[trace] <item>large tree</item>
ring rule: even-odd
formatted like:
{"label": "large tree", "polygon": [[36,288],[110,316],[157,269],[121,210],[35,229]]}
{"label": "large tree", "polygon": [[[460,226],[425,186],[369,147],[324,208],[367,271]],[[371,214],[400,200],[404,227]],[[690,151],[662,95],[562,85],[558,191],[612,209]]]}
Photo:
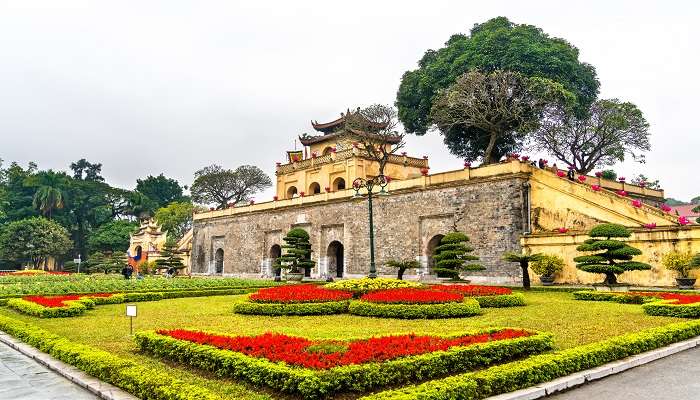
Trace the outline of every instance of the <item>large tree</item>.
{"label": "large tree", "polygon": [[46,171],[41,171],[26,179],[25,184],[35,189],[32,203],[33,207],[39,211],[44,216],[51,220],[53,214],[56,210],[63,209],[66,203],[67,191],[70,179],[64,172]]}
{"label": "large tree", "polygon": [[183,201],[181,202],[173,202],[157,210],[154,216],[163,231],[168,231],[168,236],[177,240],[181,239],[192,227],[192,219],[195,207],[190,201]]}
{"label": "large tree", "polygon": [[627,155],[640,162],[645,162],[642,152],[650,150],[649,134],[648,130],[649,126],[642,113],[634,104],[616,99],[602,99],[594,102],[585,117],[580,118],[571,112],[559,107],[550,108],[542,122],[538,131],[533,137],[535,148],[549,153],[581,174],[587,174],[597,167],[609,166],[625,160]]}
{"label": "large tree", "polygon": [[91,163],[85,159],[81,159],[73,163],[71,163],[70,168],[73,172],[73,178],[78,180],[82,180],[100,182],[104,182],[104,179],[101,175],[102,163]]}
{"label": "large tree", "polygon": [[397,112],[393,107],[380,104],[375,104],[368,107],[359,109],[354,112],[349,112],[346,117],[346,127],[356,134],[356,138],[360,144],[365,156],[371,160],[376,161],[379,166],[379,175],[383,175],[385,166],[388,161],[390,156],[405,146],[405,133],[398,130],[398,125]]}
{"label": "large tree", "polygon": [[468,159],[481,158],[485,164],[498,162],[501,157],[520,146],[527,134],[535,130],[545,110],[559,103],[566,104],[572,100],[562,86],[550,80],[541,78],[528,78],[517,72],[503,71],[498,70],[487,73],[470,71],[457,78],[455,83],[440,93],[434,101],[430,116],[432,120],[444,136],[445,142],[452,153]]}
{"label": "large tree", "polygon": [[0,258],[18,263],[29,262],[35,269],[45,265],[50,257],[59,258],[68,253],[73,244],[66,229],[57,223],[42,217],[32,217],[7,224],[0,235]]}
{"label": "large tree", "polygon": [[138,227],[137,223],[124,220],[116,220],[104,224],[93,231],[87,241],[87,248],[90,253],[97,252],[119,252],[124,253],[128,249],[130,242],[130,236]]}
{"label": "large tree", "polygon": [[156,177],[150,175],[144,179],[138,179],[137,182],[136,190],[151,199],[156,204],[156,208],[161,208],[174,201],[180,201],[183,197],[183,189],[180,185],[177,180],[165,177],[162,173]]}
{"label": "large tree", "polygon": [[202,204],[215,204],[218,210],[225,208],[230,204],[234,205],[249,200],[253,194],[269,187],[273,184],[270,179],[259,167],[248,165],[243,165],[234,170],[229,169],[225,169],[217,165],[211,165],[200,170],[195,173],[195,180],[191,187],[191,193],[193,201]]}
{"label": "large tree", "polygon": [[459,34],[454,35],[445,43],[445,47],[437,50],[428,50],[418,63],[419,69],[404,72],[397,95],[396,104],[398,108],[399,118],[407,132],[423,135],[433,126],[429,116],[434,101],[440,90],[449,87],[464,73],[471,70],[489,71],[504,70],[519,72],[525,76],[546,78],[559,83],[575,97],[575,107],[581,116],[597,96],[599,85],[594,68],[590,65],[579,61],[579,50],[563,39],[551,37],[535,26],[522,24],[514,24],[504,17],[498,17],[481,24],[474,25],[469,35]]}

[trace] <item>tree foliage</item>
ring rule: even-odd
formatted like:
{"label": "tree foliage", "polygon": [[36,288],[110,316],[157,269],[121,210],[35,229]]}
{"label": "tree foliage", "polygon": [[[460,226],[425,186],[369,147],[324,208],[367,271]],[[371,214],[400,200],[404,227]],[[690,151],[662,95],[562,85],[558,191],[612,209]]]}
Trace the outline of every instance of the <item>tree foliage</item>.
{"label": "tree foliage", "polygon": [[534,147],[538,150],[544,151],[552,155],[581,174],[587,174],[597,167],[608,166],[625,160],[626,156],[631,156],[635,161],[644,162],[643,152],[650,150],[648,124],[642,113],[634,104],[616,99],[603,99],[594,102],[584,117],[580,117],[562,107],[550,107],[533,138]]}
{"label": "tree foliage", "polygon": [[67,194],[66,190],[69,182],[69,177],[64,173],[58,173],[52,170],[38,172],[25,180],[25,185],[35,188],[35,192],[32,201],[32,206],[50,220],[55,210],[63,209],[67,199]]}
{"label": "tree foliage", "polygon": [[528,134],[537,128],[544,110],[553,104],[571,102],[562,86],[550,80],[539,78],[528,78],[517,72],[496,70],[486,73],[471,71],[459,76],[454,84],[439,93],[433,101],[430,117],[444,137],[444,141],[453,154],[469,159],[481,158],[485,164],[497,162],[506,154],[520,147]]}
{"label": "tree foliage", "polygon": [[73,172],[73,178],[77,180],[83,180],[97,182],[104,182],[104,179],[101,175],[102,163],[91,163],[85,159],[81,159],[73,163],[71,163],[70,168]]}
{"label": "tree foliage", "polygon": [[442,238],[439,245],[435,248],[435,252],[433,257],[436,262],[434,272],[441,277],[447,277],[458,280],[460,271],[473,271],[482,270],[486,269],[482,265],[466,262],[478,260],[479,258],[470,254],[474,249],[468,245],[469,239],[467,235],[461,232],[450,232]]}
{"label": "tree foliage", "polygon": [[649,264],[633,261],[633,257],[642,254],[641,250],[635,248],[616,238],[627,238],[631,236],[631,232],[624,226],[615,224],[600,224],[589,231],[590,238],[576,248],[580,252],[597,252],[596,254],[579,256],[574,258],[577,268],[587,272],[605,274],[604,284],[612,285],[617,283],[617,275],[626,271],[639,270],[647,270],[651,268]]}
{"label": "tree foliage", "polygon": [[225,169],[217,165],[211,165],[200,170],[195,173],[195,180],[191,187],[191,194],[194,202],[202,204],[216,204],[218,209],[223,209],[227,207],[229,203],[234,205],[249,200],[252,195],[271,186],[272,183],[269,177],[259,168],[255,166],[247,165],[240,166],[235,170]]}
{"label": "tree foliage", "polygon": [[696,266],[692,266],[693,256],[690,252],[684,252],[673,251],[663,255],[661,261],[663,266],[668,269],[678,272],[679,277],[684,278],[690,277],[690,270],[696,268]]}
{"label": "tree foliage", "polygon": [[286,243],[281,246],[284,252],[281,256],[276,259],[273,267],[277,268],[288,269],[293,273],[298,273],[308,268],[314,268],[315,262],[311,260],[311,253],[312,253],[309,234],[304,230],[300,228],[292,228],[282,240]]}
{"label": "tree foliage", "polygon": [[660,182],[658,179],[654,180],[648,177],[643,174],[638,174],[637,176],[633,177],[631,181],[630,181],[633,185],[642,186],[642,185],[648,188],[656,190],[660,190],[661,188]]}
{"label": "tree foliage", "polygon": [[560,84],[573,96],[577,112],[581,116],[597,96],[599,84],[595,70],[591,65],[579,61],[579,50],[563,39],[551,37],[535,26],[523,24],[514,24],[504,17],[498,17],[481,24],[475,24],[469,35],[459,34],[453,35],[441,49],[427,51],[418,63],[419,69],[404,72],[397,95],[396,103],[400,120],[408,132],[420,135],[425,134],[433,124],[429,117],[434,101],[440,90],[449,87],[464,73],[473,70],[486,72],[501,70],[517,72],[527,77],[545,78]]}
{"label": "tree foliage", "polygon": [[405,146],[405,133],[398,130],[398,125],[397,112],[393,107],[380,104],[375,104],[365,108],[359,109],[355,112],[349,112],[346,117],[346,128],[357,133],[356,137],[362,148],[365,154],[369,159],[377,162],[379,166],[379,174],[383,176],[385,166],[391,154],[395,154],[397,151]]}
{"label": "tree foliage", "polygon": [[195,208],[191,202],[187,201],[182,201],[180,202],[173,202],[157,210],[154,216],[163,231],[167,231],[169,236],[179,240],[192,228],[192,219]]}
{"label": "tree foliage", "polygon": [[160,257],[155,261],[157,269],[168,269],[173,268],[177,271],[186,268],[186,267],[181,256],[181,252],[177,250],[177,244],[175,240],[169,239],[165,243],[160,251]]}
{"label": "tree foliage", "polygon": [[542,257],[542,253],[530,254],[524,254],[513,252],[508,252],[503,255],[503,260],[518,263],[521,268],[523,289],[528,290],[531,288],[531,282],[529,274],[529,263],[540,260]]}
{"label": "tree foliage", "polygon": [[543,254],[538,259],[533,262],[532,268],[535,273],[546,276],[551,276],[563,270],[565,263],[563,259],[557,255]]}
{"label": "tree foliage", "polygon": [[126,252],[129,246],[130,240],[130,235],[134,233],[138,227],[138,223],[124,220],[116,220],[104,224],[100,226],[92,232],[88,240],[87,246],[89,253],[100,252]]}
{"label": "tree foliage", "polygon": [[17,263],[29,262],[36,269],[44,265],[50,257],[59,259],[68,253],[73,244],[66,229],[57,223],[42,217],[33,217],[13,222],[6,225],[0,234],[0,258]]}
{"label": "tree foliage", "polygon": [[386,267],[393,268],[397,269],[397,278],[401,281],[406,270],[411,269],[416,269],[420,267],[420,263],[416,260],[390,260],[386,262]]}
{"label": "tree foliage", "polygon": [[150,175],[143,179],[137,179],[136,191],[144,195],[155,203],[155,208],[160,208],[164,207],[170,203],[175,201],[179,201],[183,199],[183,189],[180,185],[177,180],[165,177],[162,173],[156,177]]}

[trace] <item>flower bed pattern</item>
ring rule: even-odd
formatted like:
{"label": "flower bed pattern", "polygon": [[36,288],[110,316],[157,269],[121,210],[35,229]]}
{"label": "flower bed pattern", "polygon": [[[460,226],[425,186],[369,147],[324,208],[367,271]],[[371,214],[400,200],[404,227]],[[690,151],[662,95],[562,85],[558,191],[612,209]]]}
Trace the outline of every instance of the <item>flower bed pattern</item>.
{"label": "flower bed pattern", "polygon": [[156,356],[215,373],[219,376],[246,380],[255,384],[262,384],[285,392],[298,394],[308,399],[325,398],[337,392],[362,392],[378,387],[425,380],[446,374],[469,370],[546,351],[552,348],[552,335],[513,329],[492,329],[486,331],[465,333],[453,336],[438,336],[428,337],[411,335],[393,336],[344,342],[328,341],[317,342],[302,338],[271,334],[245,338],[187,331],[138,332],[135,339],[140,349]]}
{"label": "flower bed pattern", "polygon": [[359,300],[373,303],[396,304],[440,304],[454,302],[461,302],[464,298],[463,294],[445,291],[439,291],[428,289],[404,288],[393,289],[371,292],[362,296]]}
{"label": "flower bed pattern", "polygon": [[357,294],[362,294],[378,290],[384,290],[400,288],[419,288],[423,285],[417,282],[387,278],[363,278],[359,279],[342,280],[325,285],[323,288],[347,291]]}
{"label": "flower bed pattern", "polygon": [[612,301],[621,303],[642,304],[642,307],[646,314],[657,316],[666,316],[686,318],[700,318],[700,295],[696,294],[689,294],[673,292],[607,292],[585,291],[580,291],[572,293],[577,300],[606,301]]}
{"label": "flower bed pattern", "polygon": [[75,295],[53,296],[26,296],[21,299],[38,304],[42,306],[51,308],[60,307],[65,307],[69,304],[65,302],[79,300],[83,298],[109,297],[114,294],[108,293],[94,293],[96,294],[82,295]]}
{"label": "flower bed pattern", "polygon": [[477,301],[481,307],[489,308],[521,306],[525,306],[525,298],[522,294],[518,293],[513,294],[511,289],[503,287],[479,285],[460,285],[455,284],[451,285],[432,285],[429,287],[433,290],[458,293]]}
{"label": "flower bed pattern", "polygon": [[0,272],[0,276],[27,276],[48,275],[70,275],[70,272],[56,271],[31,270],[30,270],[20,270],[16,271],[8,271]]}
{"label": "flower bed pattern", "polygon": [[455,318],[475,316],[481,313],[479,302],[473,299],[468,299],[461,302],[450,302],[433,304],[429,303],[417,304],[404,304],[376,303],[365,301],[351,301],[347,311],[351,314],[369,317],[411,319]]}
{"label": "flower bed pattern", "polygon": [[319,303],[324,302],[348,300],[352,298],[352,294],[339,290],[330,290],[316,285],[307,284],[303,285],[292,285],[261,289],[257,292],[248,297],[251,302],[265,303]]}

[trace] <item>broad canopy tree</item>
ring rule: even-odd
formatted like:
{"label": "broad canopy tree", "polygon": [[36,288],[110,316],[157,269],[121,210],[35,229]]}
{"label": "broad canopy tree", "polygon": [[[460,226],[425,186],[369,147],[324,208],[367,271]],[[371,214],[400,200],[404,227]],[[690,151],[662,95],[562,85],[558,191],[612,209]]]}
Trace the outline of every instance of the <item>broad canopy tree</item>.
{"label": "broad canopy tree", "polygon": [[[525,78],[536,78],[558,83],[572,101],[570,105],[577,115],[584,115],[597,96],[599,85],[594,67],[578,60],[579,50],[563,39],[551,37],[535,26],[522,24],[514,24],[504,17],[499,17],[474,26],[469,35],[460,34],[452,36],[441,49],[427,51],[418,64],[418,69],[404,73],[397,95],[396,103],[399,118],[408,133],[423,135],[435,125],[431,116],[435,101],[443,90],[455,84],[459,77],[470,71],[478,71],[486,74],[498,70],[518,73]],[[455,127],[448,132],[443,132],[451,152],[470,158],[481,154],[489,145],[491,137],[476,126],[459,128]],[[502,135],[492,147],[502,154],[519,149],[521,137],[514,131]],[[501,133],[508,131],[500,128]]]}
{"label": "broad canopy tree", "polygon": [[143,179],[137,179],[136,191],[144,195],[155,203],[155,209],[163,207],[174,201],[179,201],[183,200],[183,189],[180,185],[177,180],[165,177],[162,173],[156,177],[150,175]]}
{"label": "broad canopy tree", "polygon": [[8,260],[18,264],[29,262],[35,270],[44,266],[50,257],[59,259],[70,251],[73,244],[66,229],[57,223],[42,217],[33,217],[13,222],[6,225],[0,234],[0,259]]}
{"label": "broad canopy tree", "polygon": [[224,209],[230,204],[235,205],[250,199],[252,195],[271,186],[272,184],[271,180],[260,168],[250,165],[243,165],[234,170],[229,169],[225,169],[217,165],[211,165],[200,170],[195,173],[195,180],[191,187],[191,195],[194,202],[202,204],[216,204],[217,209]]}

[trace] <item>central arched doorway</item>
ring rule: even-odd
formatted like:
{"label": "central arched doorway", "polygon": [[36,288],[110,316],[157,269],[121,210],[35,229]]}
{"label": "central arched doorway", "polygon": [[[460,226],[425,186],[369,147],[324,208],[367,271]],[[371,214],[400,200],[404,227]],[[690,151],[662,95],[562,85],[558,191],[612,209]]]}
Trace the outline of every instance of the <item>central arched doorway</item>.
{"label": "central arched doorway", "polygon": [[309,194],[313,195],[318,194],[320,194],[321,191],[320,184],[316,182],[312,183],[311,183],[309,187]]}
{"label": "central arched doorway", "polygon": [[445,235],[439,234],[432,237],[428,242],[426,246],[425,253],[424,255],[427,257],[427,264],[428,274],[432,274],[435,263],[434,256],[436,247],[438,247],[440,243],[444,236]]}
{"label": "central arched doorway", "polygon": [[286,198],[289,199],[293,198],[296,194],[297,196],[297,188],[294,186],[290,186],[287,190],[286,194]]}
{"label": "central arched doorway", "polygon": [[342,243],[338,241],[332,241],[329,245],[327,250],[328,270],[328,274],[333,277],[342,278],[344,274],[344,247]]}
{"label": "central arched doorway", "polygon": [[224,253],[223,249],[220,248],[216,250],[215,255],[215,273],[218,274],[222,274],[224,269],[223,260],[224,262]]}
{"label": "central arched doorway", "polygon": [[275,264],[277,260],[281,255],[281,246],[277,244],[274,244],[270,249],[269,254],[270,264],[273,271],[275,277],[281,277],[281,268],[277,267],[274,267]]}
{"label": "central arched doorway", "polygon": [[342,177],[339,177],[334,180],[333,181],[332,186],[332,190],[334,191],[345,190],[346,186],[345,181]]}

